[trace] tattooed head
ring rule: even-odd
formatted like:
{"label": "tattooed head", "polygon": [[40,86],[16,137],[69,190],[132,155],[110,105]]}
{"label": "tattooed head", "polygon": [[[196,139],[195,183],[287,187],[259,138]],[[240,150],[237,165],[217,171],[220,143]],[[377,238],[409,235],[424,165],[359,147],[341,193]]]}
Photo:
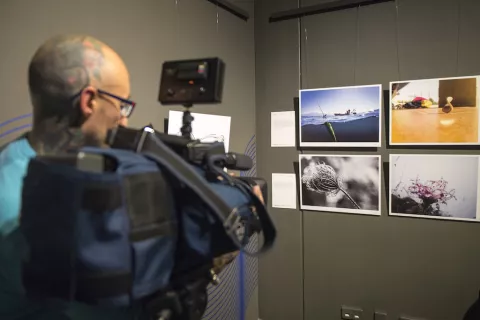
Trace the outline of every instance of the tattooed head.
{"label": "tattooed head", "polygon": [[67,126],[71,128],[79,128],[86,136],[100,136],[107,130],[121,123],[126,123],[120,110],[122,102],[111,95],[126,99],[130,96],[130,86],[129,75],[124,63],[117,53],[107,45],[92,37],[81,35],[61,35],[49,39],[37,50],[32,59],[28,71],[28,78],[30,94],[33,107],[33,132],[54,131],[56,126]]}

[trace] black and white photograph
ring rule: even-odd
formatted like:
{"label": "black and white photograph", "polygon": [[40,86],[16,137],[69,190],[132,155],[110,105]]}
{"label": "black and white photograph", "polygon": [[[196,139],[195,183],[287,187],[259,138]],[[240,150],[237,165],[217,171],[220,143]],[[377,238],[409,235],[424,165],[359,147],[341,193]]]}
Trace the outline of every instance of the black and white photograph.
{"label": "black and white photograph", "polygon": [[479,157],[471,155],[449,155],[391,154],[390,159],[390,215],[415,217],[470,221],[478,221],[478,187]]}
{"label": "black and white photograph", "polygon": [[299,154],[300,201],[301,209],[305,210],[375,215],[380,215],[381,157],[377,155],[311,155]]}

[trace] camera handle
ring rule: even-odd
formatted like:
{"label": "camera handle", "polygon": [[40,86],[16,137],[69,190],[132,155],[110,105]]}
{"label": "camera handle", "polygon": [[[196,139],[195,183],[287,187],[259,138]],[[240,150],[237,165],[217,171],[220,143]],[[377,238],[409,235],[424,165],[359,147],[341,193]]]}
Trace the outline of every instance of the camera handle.
{"label": "camera handle", "polygon": [[192,140],[192,130],[191,123],[193,122],[194,118],[191,114],[190,112],[190,108],[194,106],[191,104],[186,104],[184,105],[185,109],[183,113],[181,132],[183,137],[187,139]]}

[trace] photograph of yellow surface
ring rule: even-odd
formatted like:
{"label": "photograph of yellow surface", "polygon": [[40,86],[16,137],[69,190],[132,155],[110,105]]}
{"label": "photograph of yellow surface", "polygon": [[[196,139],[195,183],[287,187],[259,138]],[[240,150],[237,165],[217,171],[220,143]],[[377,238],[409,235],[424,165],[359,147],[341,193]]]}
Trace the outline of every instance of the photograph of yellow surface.
{"label": "photograph of yellow surface", "polygon": [[479,131],[478,127],[479,119],[478,105],[480,96],[479,91],[479,76],[462,77],[391,82],[390,87],[390,144],[395,145],[474,145],[479,143]]}

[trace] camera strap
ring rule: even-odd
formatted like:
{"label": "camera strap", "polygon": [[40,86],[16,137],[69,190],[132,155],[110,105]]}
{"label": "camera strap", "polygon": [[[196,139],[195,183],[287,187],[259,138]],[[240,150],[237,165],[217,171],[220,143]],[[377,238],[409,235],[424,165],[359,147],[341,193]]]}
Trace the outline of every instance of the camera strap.
{"label": "camera strap", "polygon": [[[235,230],[237,223],[242,218],[239,214],[242,208],[232,207],[226,203],[197,171],[180,156],[161,141],[154,133],[144,130],[137,147],[137,152],[140,152],[159,164],[162,168],[166,170],[177,179],[197,194],[222,223],[227,233],[239,249],[244,249],[245,244],[240,241],[236,235]],[[245,251],[246,255],[256,256],[269,250],[273,245],[276,235],[276,231],[264,205],[253,192],[250,188],[238,188],[251,199],[256,215],[260,221],[263,234],[263,244],[255,253]]]}

